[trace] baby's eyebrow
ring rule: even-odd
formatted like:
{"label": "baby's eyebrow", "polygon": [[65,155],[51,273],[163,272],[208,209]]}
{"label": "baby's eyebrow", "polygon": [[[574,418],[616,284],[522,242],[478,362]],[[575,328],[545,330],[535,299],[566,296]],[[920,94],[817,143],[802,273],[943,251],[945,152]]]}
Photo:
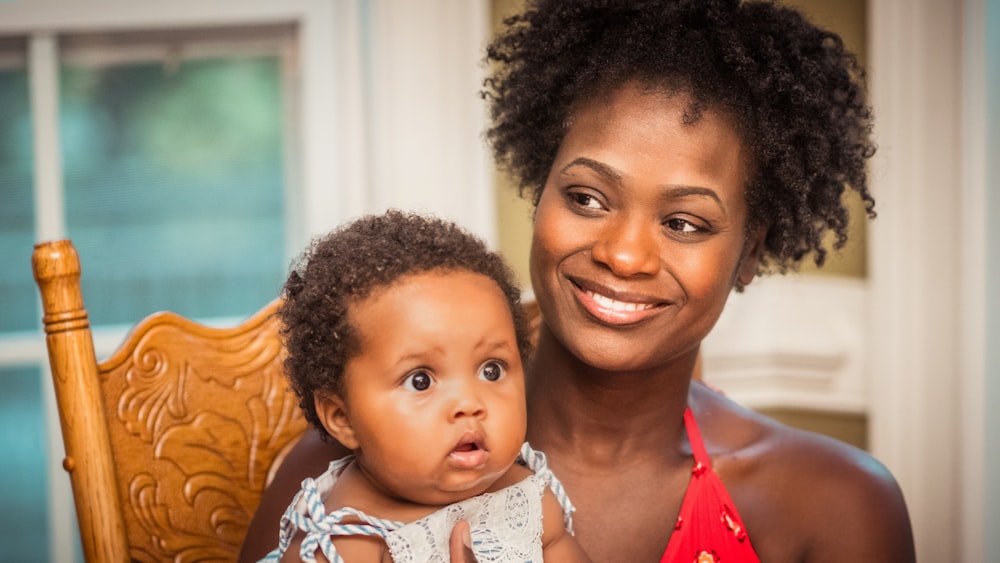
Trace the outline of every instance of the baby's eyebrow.
{"label": "baby's eyebrow", "polygon": [[424,348],[406,353],[396,358],[395,364],[398,365],[406,363],[426,363],[430,357],[443,354],[445,350],[444,347],[438,346],[432,346],[434,347]]}
{"label": "baby's eyebrow", "polygon": [[474,349],[479,350],[492,350],[497,349],[516,350],[517,348],[516,342],[513,342],[506,338],[491,338],[487,336],[483,338],[475,345]]}

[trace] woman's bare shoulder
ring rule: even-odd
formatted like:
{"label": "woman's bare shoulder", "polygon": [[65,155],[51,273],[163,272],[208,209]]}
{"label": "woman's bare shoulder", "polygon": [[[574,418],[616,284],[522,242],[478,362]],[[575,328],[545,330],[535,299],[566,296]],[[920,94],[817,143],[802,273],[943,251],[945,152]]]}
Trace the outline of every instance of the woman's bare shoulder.
{"label": "woman's bare shoulder", "polygon": [[887,479],[894,480],[888,470],[867,452],[845,442],[820,434],[789,426],[759,412],[736,403],[721,393],[703,384],[696,384],[692,388],[691,402],[697,423],[705,439],[706,447],[713,458],[740,460],[750,469],[759,468],[778,471],[786,470],[809,474],[829,472],[847,472],[848,476],[879,481]]}
{"label": "woman's bare shoulder", "polygon": [[834,438],[788,426],[764,415],[738,405],[707,388],[693,391],[693,402],[705,416],[695,415],[716,469],[743,518],[755,546],[763,560],[868,560],[913,561],[912,531],[901,489],[890,471],[868,452]]}

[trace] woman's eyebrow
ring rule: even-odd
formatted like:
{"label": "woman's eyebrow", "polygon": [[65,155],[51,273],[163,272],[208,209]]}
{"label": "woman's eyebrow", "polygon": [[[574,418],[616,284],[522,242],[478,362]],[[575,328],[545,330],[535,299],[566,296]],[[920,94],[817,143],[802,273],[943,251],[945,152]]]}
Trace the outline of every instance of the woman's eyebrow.
{"label": "woman's eyebrow", "polygon": [[576,166],[582,166],[590,169],[611,180],[620,181],[624,176],[620,171],[602,162],[586,157],[578,157],[562,168],[560,172],[565,172]]}
{"label": "woman's eyebrow", "polygon": [[669,184],[662,186],[664,190],[671,197],[702,196],[706,196],[715,200],[720,206],[723,203],[715,191],[705,187],[698,186],[682,185]]}
{"label": "woman's eyebrow", "polygon": [[[576,166],[582,166],[592,170],[608,179],[619,183],[624,178],[624,174],[617,169],[605,163],[586,157],[578,157],[562,168],[560,172],[565,172]],[[706,196],[714,200],[720,205],[723,203],[718,195],[714,190],[704,187],[679,184],[668,184],[661,187],[669,197]]]}

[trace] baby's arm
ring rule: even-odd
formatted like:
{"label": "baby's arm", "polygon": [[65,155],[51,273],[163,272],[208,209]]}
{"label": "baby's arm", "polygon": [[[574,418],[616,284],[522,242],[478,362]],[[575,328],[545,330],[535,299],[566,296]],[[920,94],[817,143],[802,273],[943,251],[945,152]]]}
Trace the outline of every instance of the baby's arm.
{"label": "baby's arm", "polygon": [[546,561],[576,563],[590,563],[590,559],[582,549],[574,536],[567,531],[564,526],[562,506],[550,489],[546,488],[542,501],[543,519],[542,545],[543,549],[543,555]]}

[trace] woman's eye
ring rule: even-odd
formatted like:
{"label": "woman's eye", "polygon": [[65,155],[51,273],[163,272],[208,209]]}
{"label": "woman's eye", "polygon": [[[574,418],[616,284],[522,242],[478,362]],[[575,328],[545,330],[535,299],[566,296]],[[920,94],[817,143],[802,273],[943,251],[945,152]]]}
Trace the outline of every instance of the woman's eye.
{"label": "woman's eye", "polygon": [[497,381],[503,376],[504,370],[502,366],[497,362],[491,361],[484,364],[480,370],[480,377],[488,381]]}
{"label": "woman's eye", "polygon": [[695,233],[703,230],[691,222],[684,219],[676,218],[666,220],[665,224],[670,230],[685,233]]}
{"label": "woman's eye", "polygon": [[569,199],[578,206],[590,209],[603,209],[603,206],[597,198],[591,194],[579,192],[570,192],[568,195]]}
{"label": "woman's eye", "polygon": [[433,382],[432,377],[427,373],[423,371],[419,371],[411,374],[404,380],[403,384],[404,388],[414,391],[424,391],[428,389]]}

